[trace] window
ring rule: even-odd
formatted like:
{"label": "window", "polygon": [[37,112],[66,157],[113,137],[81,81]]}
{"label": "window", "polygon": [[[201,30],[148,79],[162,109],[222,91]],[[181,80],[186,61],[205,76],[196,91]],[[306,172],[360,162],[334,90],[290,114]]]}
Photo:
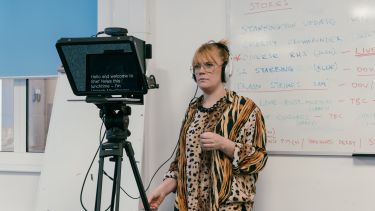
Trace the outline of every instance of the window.
{"label": "window", "polygon": [[8,78],[0,79],[0,124],[1,130],[0,134],[1,140],[0,151],[7,152],[44,152],[47,138],[49,123],[53,105],[53,101],[57,77],[46,77],[44,78]]}
{"label": "window", "polygon": [[14,151],[14,88],[14,82],[16,82],[12,79],[3,79],[1,80],[0,81],[0,129],[1,127],[0,133],[1,143],[0,147],[0,151]]}

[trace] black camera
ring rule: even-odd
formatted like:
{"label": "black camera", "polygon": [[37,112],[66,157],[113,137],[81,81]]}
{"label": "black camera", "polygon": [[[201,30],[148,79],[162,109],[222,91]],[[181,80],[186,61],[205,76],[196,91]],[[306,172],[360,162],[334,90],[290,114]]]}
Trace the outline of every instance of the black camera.
{"label": "black camera", "polygon": [[102,101],[103,99],[113,101],[126,101],[131,104],[143,104],[143,96],[147,93],[148,89],[158,88],[154,76],[146,77],[146,59],[151,58],[151,45],[142,40],[132,36],[127,36],[127,30],[120,28],[106,28],[104,32],[112,37],[60,38],[56,43],[56,47],[74,94],[78,96],[87,96],[87,101]]}

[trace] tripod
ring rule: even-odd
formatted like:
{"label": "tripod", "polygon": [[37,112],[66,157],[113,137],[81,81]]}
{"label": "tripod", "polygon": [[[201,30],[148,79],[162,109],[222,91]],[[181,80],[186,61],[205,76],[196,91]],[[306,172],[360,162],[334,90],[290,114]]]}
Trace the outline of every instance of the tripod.
{"label": "tripod", "polygon": [[101,144],[99,155],[99,166],[97,187],[96,194],[95,211],[100,211],[101,205],[102,185],[104,169],[104,160],[107,156],[111,158],[108,160],[115,162],[112,188],[111,203],[111,211],[119,211],[120,192],[121,172],[121,168],[123,157],[123,149],[124,149],[129,159],[131,166],[145,210],[150,211],[150,209],[143,185],[136,163],[134,156],[134,152],[131,143],[127,141],[127,137],[130,136],[130,131],[128,130],[129,118],[131,111],[130,107],[124,104],[103,103],[105,104],[96,104],[100,109],[100,116],[103,120],[107,130],[106,137],[108,141]]}

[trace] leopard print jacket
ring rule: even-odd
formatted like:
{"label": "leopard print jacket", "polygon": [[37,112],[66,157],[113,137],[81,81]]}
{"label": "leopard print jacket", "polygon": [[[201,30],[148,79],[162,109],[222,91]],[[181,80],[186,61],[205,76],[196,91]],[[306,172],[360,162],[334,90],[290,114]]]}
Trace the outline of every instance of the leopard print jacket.
{"label": "leopard print jacket", "polygon": [[[252,210],[255,193],[255,184],[257,180],[259,171],[263,169],[267,161],[266,144],[266,134],[264,120],[261,111],[251,99],[238,95],[232,91],[227,91],[226,96],[215,104],[213,111],[204,112],[199,109],[203,98],[202,96],[191,103],[188,108],[180,131],[179,144],[175,159],[171,164],[165,178],[173,178],[177,180],[177,192],[175,204],[175,210],[183,211],[192,210]],[[211,131],[216,133],[235,142],[235,149],[233,159],[228,157],[222,152],[218,150],[211,151],[210,155],[205,155],[200,151],[198,141],[202,128],[206,131]],[[193,163],[202,163],[198,168],[201,168],[200,175],[196,176]],[[191,192],[197,189],[203,191],[193,198]],[[204,198],[206,196],[207,200],[197,200],[200,198]]]}

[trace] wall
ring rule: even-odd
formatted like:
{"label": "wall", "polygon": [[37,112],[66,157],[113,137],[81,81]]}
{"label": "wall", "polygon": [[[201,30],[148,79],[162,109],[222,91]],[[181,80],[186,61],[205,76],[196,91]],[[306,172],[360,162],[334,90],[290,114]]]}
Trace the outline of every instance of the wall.
{"label": "wall", "polygon": [[[191,58],[196,47],[202,43],[212,39],[217,40],[225,37],[226,5],[224,0],[186,1],[156,0],[143,7],[136,7],[133,12],[148,10],[146,19],[140,19],[139,24],[149,23],[149,32],[142,33],[153,46],[153,59],[149,61],[148,71],[155,75],[160,86],[160,90],[152,90],[147,94],[145,116],[145,138],[143,166],[143,182],[147,184],[157,167],[169,157],[176,143],[178,132],[186,106],[195,91],[195,85],[191,78],[189,70]],[[373,179],[375,160],[368,158],[353,159],[349,157],[301,156],[271,156],[265,169],[260,175],[255,206],[257,211],[295,211],[324,210],[351,211],[355,210],[368,211],[373,210],[374,206],[371,200],[374,195],[375,183]],[[48,160],[50,165],[59,165],[52,174],[49,181],[43,184],[58,185],[76,189],[74,193],[66,190],[53,191],[44,198],[59,205],[55,210],[79,210],[78,194],[80,183],[71,184],[61,173],[67,168],[73,168],[77,173],[77,177],[82,178],[83,167],[89,162],[89,154],[93,154],[97,138],[98,132],[96,111],[95,107],[87,105],[79,105],[81,112],[69,114],[69,107],[65,107],[64,98],[59,98],[57,105],[61,106],[61,113],[59,117],[69,118],[79,113],[82,117],[76,120],[87,122],[93,121],[91,126],[84,131],[70,130],[63,126],[80,126],[80,122],[68,122],[62,121],[65,125],[55,127],[61,132],[69,134],[69,137],[57,137],[50,140],[56,143],[69,142],[64,149],[58,149],[65,153]],[[37,174],[31,174],[29,179],[19,179],[16,173],[9,174],[5,172],[4,176],[12,180],[0,180],[10,182],[0,186],[7,191],[0,194],[0,210],[28,210],[35,205],[35,193],[39,178]],[[174,195],[170,195],[159,210],[171,210]],[[156,176],[152,185],[151,189],[155,187],[161,180],[167,165]],[[68,87],[64,87],[62,93],[71,94]],[[78,134],[82,139],[76,140],[70,138]],[[76,203],[74,208],[70,209],[67,203]],[[123,6],[132,5],[140,5],[133,2],[128,2]],[[88,191],[94,191],[95,187],[91,187]],[[51,118],[51,122],[60,120]],[[36,210],[48,210],[44,207]],[[86,130],[92,132],[86,135]],[[126,204],[122,200],[119,204]],[[13,208],[20,205],[22,208]],[[84,144],[90,142],[90,146]],[[19,196],[21,200],[15,200]],[[89,183],[94,184],[95,180]]]}
{"label": "wall", "polygon": [[40,171],[43,159],[43,156],[38,153],[33,153],[29,154],[25,153],[10,153],[2,152],[0,155],[0,210],[25,211],[34,210],[36,203],[36,195],[35,193],[38,187],[39,180],[40,176]]}
{"label": "wall", "polygon": [[56,69],[60,62],[54,46],[58,38],[69,36],[90,36],[96,33],[97,17],[97,8],[96,1],[88,0],[75,1],[73,0],[57,0],[45,1],[41,0],[29,1],[16,0],[10,1],[5,0],[0,2],[0,27],[5,30],[0,35],[0,61],[0,76],[56,75]]}
{"label": "wall", "polygon": [[23,172],[11,171],[0,171],[0,184],[1,188],[0,195],[0,210],[25,211],[31,210],[35,207],[36,201],[36,197],[35,190],[37,189],[39,180],[40,174],[39,172],[27,172],[21,171]]}
{"label": "wall", "polygon": [[[160,89],[149,94],[147,108],[146,119],[145,166],[145,175],[144,180],[148,181],[152,174],[162,162],[166,160],[172,152],[177,140],[179,129],[186,105],[194,93],[195,87],[189,71],[190,61],[194,51],[201,43],[212,39],[217,40],[225,37],[226,5],[225,0],[217,1],[212,0],[200,1],[187,1],[157,0],[150,5],[151,37],[150,41],[154,46],[152,64],[149,70],[155,73],[160,84]],[[365,211],[375,210],[371,198],[375,193],[375,182],[372,177],[375,173],[375,160],[371,158],[354,159],[350,157],[308,156],[286,156],[270,156],[269,160],[264,172],[260,174],[255,206],[255,211],[323,211],[327,210],[348,211],[358,210]],[[173,205],[173,196],[171,194],[159,210],[170,210]],[[163,167],[160,173],[158,173],[152,186],[154,187],[160,182],[167,167]]]}
{"label": "wall", "polygon": [[271,156],[265,169],[261,174],[257,187],[257,193],[255,207],[255,211],[351,211],[355,210],[362,211],[374,211],[373,197],[375,193],[375,183],[373,177],[375,173],[375,159],[363,158],[325,156]]}

